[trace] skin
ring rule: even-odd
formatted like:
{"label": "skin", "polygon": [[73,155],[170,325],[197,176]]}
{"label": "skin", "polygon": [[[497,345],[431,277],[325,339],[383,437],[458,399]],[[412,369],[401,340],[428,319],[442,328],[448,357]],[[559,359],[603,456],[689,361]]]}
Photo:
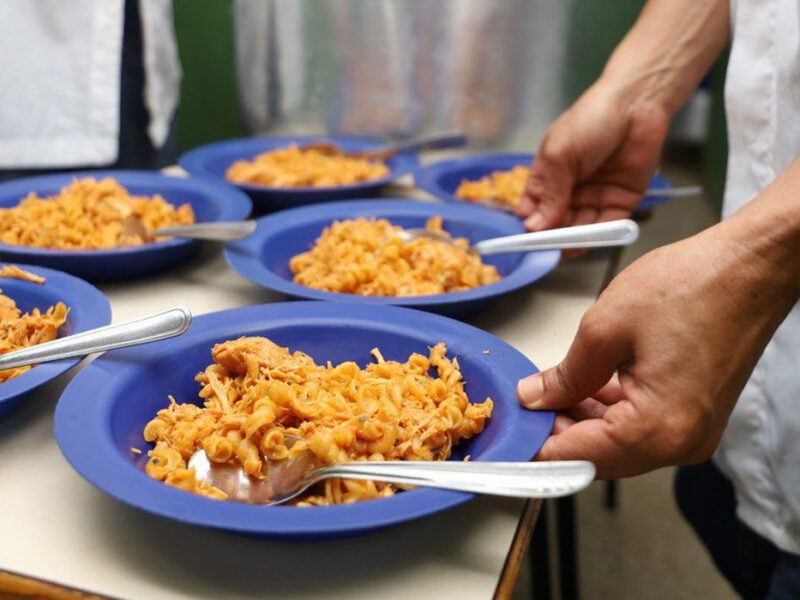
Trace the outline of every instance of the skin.
{"label": "skin", "polygon": [[[736,400],[771,336],[800,296],[800,200],[794,190],[800,189],[800,160],[729,219],[693,237],[649,253],[620,273],[585,316],[565,359],[555,367],[518,382],[519,402],[531,409],[559,410],[554,431],[539,453],[539,460],[587,459],[595,463],[600,479],[632,476],[666,465],[689,464],[708,459],[718,444]],[[635,206],[655,165],[668,122],[728,39],[728,2],[689,0],[651,0],[596,84],[552,126],[543,142],[526,193],[528,224],[532,229],[623,217]],[[660,36],[662,44],[675,35],[675,46],[664,48],[655,42]]]}

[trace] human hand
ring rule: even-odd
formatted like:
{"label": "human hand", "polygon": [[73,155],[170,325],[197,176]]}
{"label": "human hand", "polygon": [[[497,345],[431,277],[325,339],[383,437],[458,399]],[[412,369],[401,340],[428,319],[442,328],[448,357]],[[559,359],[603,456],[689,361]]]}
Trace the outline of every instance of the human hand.
{"label": "human hand", "polygon": [[[558,410],[554,431],[539,452],[539,460],[586,459],[595,463],[599,478],[628,477],[667,465],[696,463],[707,459],[715,450],[737,398],[768,341],[797,298],[796,277],[785,265],[795,262],[788,244],[769,241],[769,227],[742,235],[742,219],[733,219],[686,240],[651,252],[622,272],[586,313],[565,359],[558,366],[520,381],[518,391],[520,402],[528,408]],[[758,238],[773,244],[782,255],[783,268],[758,246]]]}
{"label": "human hand", "polygon": [[551,125],[545,134],[531,168],[531,173],[517,211],[518,215],[525,218],[526,229],[534,231],[562,226],[579,225],[628,217],[639,202],[657,165],[669,122],[669,114],[654,101],[627,97],[624,88],[601,79]]}

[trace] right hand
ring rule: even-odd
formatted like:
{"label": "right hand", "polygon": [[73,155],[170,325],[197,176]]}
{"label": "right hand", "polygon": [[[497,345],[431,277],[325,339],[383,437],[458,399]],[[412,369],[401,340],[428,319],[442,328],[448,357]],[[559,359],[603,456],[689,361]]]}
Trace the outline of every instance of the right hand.
{"label": "right hand", "polygon": [[563,226],[579,225],[628,217],[639,202],[657,165],[669,122],[669,113],[654,101],[640,98],[626,98],[626,92],[614,84],[601,79],[579,98],[577,102],[559,117],[546,132],[532,166],[530,175],[517,212],[519,216],[526,218],[525,226],[533,231]]}

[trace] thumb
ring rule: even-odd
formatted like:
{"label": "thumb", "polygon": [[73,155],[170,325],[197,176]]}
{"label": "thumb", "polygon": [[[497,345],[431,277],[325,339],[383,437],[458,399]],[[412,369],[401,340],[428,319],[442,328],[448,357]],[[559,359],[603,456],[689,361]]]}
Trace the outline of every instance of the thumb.
{"label": "thumb", "polygon": [[630,346],[624,333],[587,323],[585,317],[564,360],[556,366],[539,373],[520,380],[517,387],[517,393],[520,403],[527,408],[535,410],[560,410],[574,405],[591,396],[607,384],[620,364],[631,358]]}
{"label": "thumb", "polygon": [[575,184],[575,171],[570,164],[569,153],[565,146],[548,137],[543,142],[533,162],[520,205],[529,213],[525,221],[526,228],[535,231],[561,226],[570,207],[573,188]]}

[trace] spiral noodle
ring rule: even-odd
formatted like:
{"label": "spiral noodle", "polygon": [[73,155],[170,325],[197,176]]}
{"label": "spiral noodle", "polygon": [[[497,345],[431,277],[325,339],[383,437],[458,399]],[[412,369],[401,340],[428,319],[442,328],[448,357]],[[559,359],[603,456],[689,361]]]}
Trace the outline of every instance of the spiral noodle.
{"label": "spiral noodle", "polygon": [[289,147],[270,151],[257,155],[251,160],[242,160],[234,162],[227,170],[226,177],[229,181],[237,183],[266,185],[276,187],[325,187],[350,184],[382,178],[389,174],[389,169],[383,162],[339,155],[332,155],[313,149],[302,149],[294,144]]}
{"label": "spiral noodle", "polygon": [[[468,252],[468,241],[464,238],[453,238],[453,243],[421,237],[406,243],[397,235],[402,229],[383,219],[359,219],[336,221],[325,229],[309,251],[293,257],[289,265],[296,283],[325,291],[372,296],[412,296],[438,294],[466,290],[498,281],[501,277],[494,266],[484,264],[479,255]],[[441,217],[432,217],[425,226],[427,230],[444,234]]]}
{"label": "spiral noodle", "polygon": [[[14,300],[4,295],[0,289],[0,355],[6,353],[56,339],[60,327],[65,323],[69,312],[67,306],[60,302],[49,308],[43,314],[37,307],[28,313],[23,313],[17,306]],[[0,277],[19,279],[39,284],[44,283],[45,279],[39,276],[21,269],[13,265],[0,266]],[[31,365],[12,369],[0,370],[0,383],[3,383],[31,369]]]}
{"label": "spiral noodle", "polygon": [[[154,443],[145,470],[151,476],[170,485],[208,497],[224,499],[224,492],[197,481],[187,462],[196,451],[203,448],[211,461],[239,465],[250,475],[259,479],[264,460],[284,460],[308,449],[322,465],[361,460],[446,460],[459,440],[468,439],[481,432],[494,407],[490,398],[479,404],[470,404],[457,360],[446,358],[446,344],[440,343],[430,349],[428,357],[414,352],[405,363],[384,360],[377,348],[373,352],[376,361],[362,369],[354,362],[319,365],[303,352],[291,352],[262,337],[245,337],[215,345],[212,350],[213,363],[197,376],[203,407],[170,399],[169,407],[160,410],[144,429],[144,440]],[[397,486],[380,482],[330,479],[318,485],[294,503],[305,506],[340,504],[394,495]],[[287,445],[286,434],[300,439]]]}
{"label": "spiral noodle", "polygon": [[495,171],[477,180],[462,180],[455,193],[457,197],[468,201],[477,202],[490,200],[510,210],[517,208],[530,172],[527,166],[518,165],[509,170],[503,171]]}
{"label": "spiral noodle", "polygon": [[92,176],[75,180],[55,195],[43,198],[32,192],[15,207],[0,210],[0,243],[67,250],[100,249],[140,245],[151,242],[153,232],[162,227],[191,224],[196,221],[191,205],[186,204],[176,207],[157,194],[152,197],[132,195],[114,179],[108,178],[97,181]]}

